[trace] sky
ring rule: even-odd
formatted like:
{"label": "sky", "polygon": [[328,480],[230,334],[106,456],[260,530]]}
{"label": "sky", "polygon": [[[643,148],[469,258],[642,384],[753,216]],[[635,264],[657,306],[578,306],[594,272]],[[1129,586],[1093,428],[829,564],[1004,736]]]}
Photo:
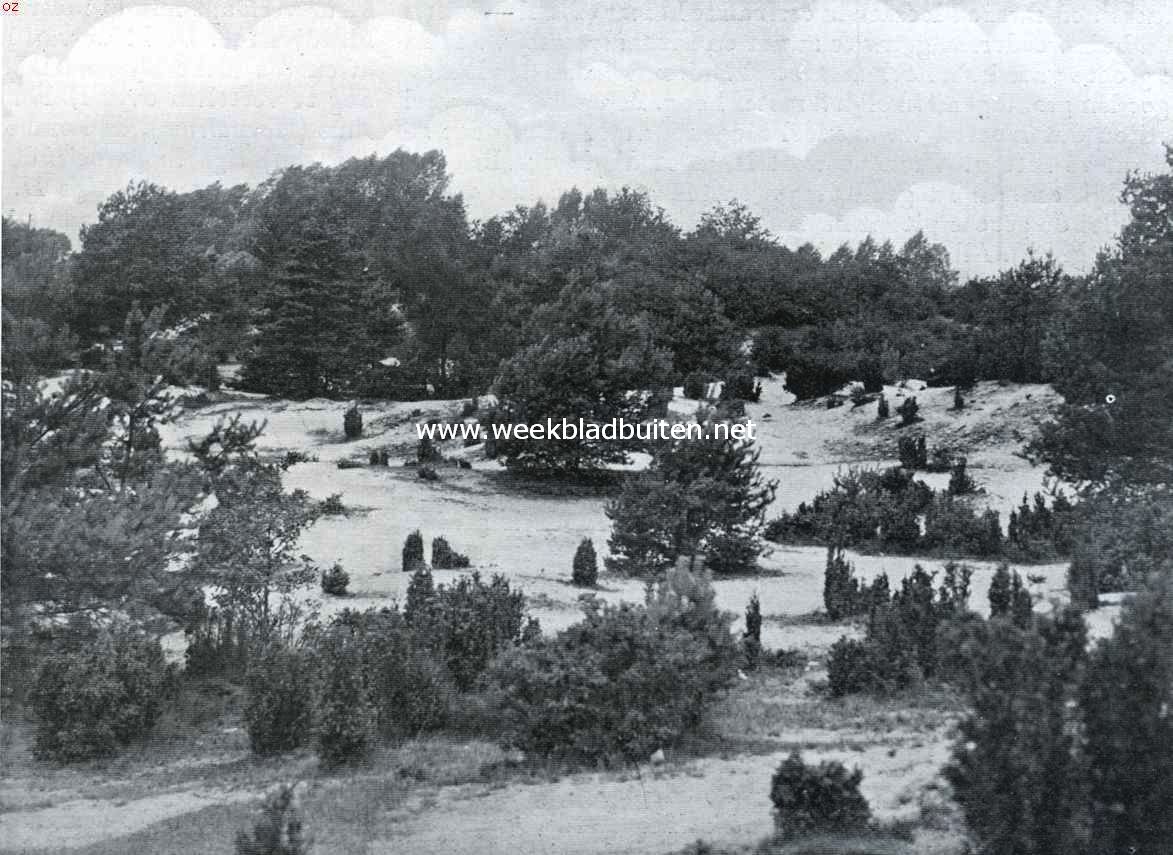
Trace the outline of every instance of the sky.
{"label": "sky", "polygon": [[539,199],[552,203],[569,187],[642,188],[685,230],[716,204],[739,199],[785,244],[812,242],[825,252],[868,235],[901,242],[919,229],[948,248],[962,275],[987,275],[1016,263],[1029,250],[1052,252],[1071,272],[1085,271],[1127,218],[1118,196],[1128,170],[1161,170],[1165,142],[1173,143],[1173,4],[1165,0],[989,0],[947,6],[918,0],[832,0],[765,2],[730,0],[497,0],[481,5],[415,0],[339,0],[325,5],[293,5],[277,0],[200,0],[174,5],[137,5],[119,0],[21,0],[19,13],[2,15],[3,177],[0,205],[6,214],[64,231],[74,240],[107,195],[141,178],[184,192],[213,182],[257,184],[285,165],[439,147],[471,216],[481,219]]}

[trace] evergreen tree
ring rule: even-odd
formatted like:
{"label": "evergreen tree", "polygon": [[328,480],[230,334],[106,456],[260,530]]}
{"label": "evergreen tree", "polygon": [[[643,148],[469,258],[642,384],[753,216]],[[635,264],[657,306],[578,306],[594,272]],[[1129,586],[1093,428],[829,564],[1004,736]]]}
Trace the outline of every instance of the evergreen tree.
{"label": "evergreen tree", "polygon": [[762,650],[761,638],[762,618],[760,599],[755,591],[747,605],[745,615],[745,629],[743,633],[742,645],[747,664],[750,669],[756,668],[761,656]]}
{"label": "evergreen tree", "polygon": [[1092,651],[1080,698],[1084,714],[1084,749],[1087,755],[1091,786],[1092,852],[1099,855],[1121,852],[1156,853],[1173,839],[1173,744],[1173,587],[1165,576],[1152,591],[1142,593],[1127,606],[1111,638],[1099,642]]}
{"label": "evergreen tree", "polygon": [[828,547],[824,579],[823,600],[826,613],[831,620],[837,621],[855,614],[862,605],[858,580],[853,577],[853,566],[845,559],[842,548]]}
{"label": "evergreen tree", "polygon": [[598,572],[598,565],[596,553],[591,538],[584,538],[577,548],[573,559],[572,574],[572,580],[575,585],[582,587],[593,587],[597,584]]}
{"label": "evergreen tree", "polygon": [[762,481],[757,462],[759,455],[751,441],[715,437],[712,422],[704,426],[705,439],[663,442],[655,448],[650,470],[628,481],[619,497],[608,504],[606,511],[613,524],[608,563],[615,571],[638,575],[658,572],[675,563],[677,557],[703,555],[707,566],[716,574],[746,571],[752,567],[760,550],[758,536],[764,511],[774,496],[775,483]]}
{"label": "evergreen tree", "polygon": [[241,379],[242,387],[286,398],[339,397],[354,391],[363,376],[383,354],[368,328],[369,303],[365,287],[355,280],[357,260],[343,245],[342,238],[318,223],[305,226],[299,242],[274,266],[271,304],[253,350],[244,363]]}

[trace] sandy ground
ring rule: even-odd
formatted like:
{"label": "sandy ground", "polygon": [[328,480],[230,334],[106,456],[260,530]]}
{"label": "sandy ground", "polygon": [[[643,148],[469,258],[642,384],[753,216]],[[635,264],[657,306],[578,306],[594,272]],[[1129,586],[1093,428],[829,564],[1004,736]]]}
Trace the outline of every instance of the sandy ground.
{"label": "sandy ground", "polygon": [[[524,589],[547,633],[578,620],[580,591],[569,584],[571,559],[581,537],[591,537],[602,558],[609,531],[601,497],[535,495],[508,488],[497,464],[480,459],[476,450],[446,449],[474,460],[473,470],[442,467],[440,482],[424,482],[400,462],[414,452],[416,419],[454,415],[461,402],[402,403],[363,407],[366,429],[363,439],[346,443],[341,435],[343,402],[313,401],[293,403],[243,398],[190,412],[162,431],[166,448],[181,453],[187,438],[204,434],[219,417],[241,412],[246,420],[267,421],[262,450],[301,449],[319,458],[290,468],[286,483],[319,499],[338,492],[353,514],[324,519],[304,535],[303,550],[324,566],[339,560],[351,575],[351,598],[326,598],[323,611],[378,605],[404,596],[408,577],[399,570],[401,545],[409,531],[421,529],[426,542],[442,534],[483,573],[504,573]],[[645,853],[673,851],[700,837],[719,843],[752,843],[769,832],[771,824],[767,782],[786,746],[778,753],[696,761],[667,773],[645,769],[638,775],[576,775],[554,784],[446,787],[404,813],[398,833],[373,847],[372,852],[488,852]],[[757,426],[763,469],[780,483],[772,515],[810,498],[847,465],[887,465],[895,455],[896,428],[874,423],[875,404],[859,408],[794,405],[778,381],[767,381],[762,402],[747,409]],[[972,474],[986,491],[983,501],[1004,513],[1044,483],[1041,470],[1015,455],[1055,396],[1045,387],[1006,387],[981,383],[961,413],[951,412],[952,390],[916,390],[931,444],[941,436],[969,455]],[[216,783],[193,781],[189,789],[118,803],[68,792],[32,793],[36,782],[7,779],[0,822],[0,846],[17,848],[37,843],[65,848],[127,834],[158,821],[241,796],[212,788]],[[768,648],[801,648],[818,656],[850,627],[823,624],[811,614],[820,609],[825,552],[818,548],[775,547],[761,559],[761,576],[716,581],[718,603],[740,617],[752,593],[760,596],[764,616],[763,641]],[[914,816],[917,795],[937,774],[948,748],[943,736],[883,733],[883,745],[867,744],[876,734],[862,734],[856,750],[844,747],[842,731],[827,735],[828,746],[817,755],[844,760],[865,769],[864,792],[880,817]],[[894,583],[913,569],[916,558],[853,555],[857,575],[866,581],[883,571]],[[1065,565],[1030,566],[1041,599],[1062,597]],[[643,583],[603,575],[598,596],[613,601],[643,599]],[[394,455],[390,468],[337,469],[339,459],[365,460],[370,449],[386,447]],[[994,564],[974,563],[972,606],[983,611]],[[1110,632],[1112,613],[1099,613],[1095,632]],[[894,409],[904,390],[886,390]],[[459,574],[437,571],[438,582]],[[939,487],[946,475],[925,477]]]}
{"label": "sandy ground", "polygon": [[[645,767],[620,778],[603,774],[571,776],[551,785],[513,785],[497,790],[478,785],[447,788],[403,822],[395,837],[373,843],[370,852],[406,855],[558,852],[567,855],[644,855],[676,851],[701,838],[715,844],[750,845],[771,834],[773,823],[767,783],[788,750],[776,754],[696,761],[663,774]],[[861,790],[879,819],[917,818],[919,792],[933,780],[948,754],[945,744],[910,739],[896,751],[886,746],[870,746],[855,750],[828,749],[817,752],[820,759],[834,759],[865,771]]]}

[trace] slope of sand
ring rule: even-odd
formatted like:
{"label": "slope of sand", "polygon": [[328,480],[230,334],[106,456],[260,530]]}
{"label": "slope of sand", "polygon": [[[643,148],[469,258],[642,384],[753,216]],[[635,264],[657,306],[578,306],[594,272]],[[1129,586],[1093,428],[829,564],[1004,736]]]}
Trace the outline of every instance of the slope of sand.
{"label": "slope of sand", "polygon": [[[439,482],[423,482],[401,461],[415,453],[415,420],[456,415],[461,401],[364,405],[366,429],[362,439],[347,443],[340,433],[346,403],[270,401],[249,396],[188,412],[163,430],[164,446],[178,453],[226,414],[268,423],[258,447],[271,452],[295,449],[317,456],[317,462],[296,464],[287,472],[287,484],[320,499],[338,492],[353,514],[323,519],[305,534],[301,548],[324,566],[340,560],[351,575],[351,598],[327,598],[323,611],[381,605],[405,595],[407,576],[400,571],[400,551],[406,534],[419,528],[427,541],[442,534],[483,573],[503,573],[522,588],[548,633],[578,620],[580,591],[569,584],[571,558],[581,538],[590,536],[603,556],[610,528],[601,496],[540,494],[520,490],[476,449],[446,448],[444,452],[473,460],[473,470],[442,467]],[[570,776],[554,784],[445,787],[403,817],[396,834],[373,845],[373,852],[669,852],[702,837],[721,843],[752,843],[770,831],[768,777],[790,745],[779,745],[778,752],[699,760],[653,773]],[[793,404],[779,381],[766,381],[762,401],[747,408],[757,426],[764,472],[780,484],[771,516],[827,489],[844,466],[891,464],[899,432],[892,423],[876,425],[874,404],[859,408]],[[1042,472],[1016,455],[1056,398],[1047,387],[981,385],[973,392],[966,410],[951,412],[952,390],[886,391],[895,408],[902,394],[916,394],[931,447],[944,440],[969,457],[972,474],[987,491],[983,500],[1003,513],[1044,483]],[[122,804],[59,793],[60,803],[37,807],[35,801],[5,796],[3,846],[75,847],[97,839],[116,838],[156,822],[241,796],[218,790],[215,778]],[[740,617],[751,594],[758,593],[764,614],[763,640],[768,648],[803,648],[817,659],[851,626],[824,623],[812,614],[820,609],[825,552],[820,548],[774,547],[762,558],[762,575],[716,581],[718,604]],[[817,753],[863,767],[865,795],[882,818],[914,817],[918,794],[935,778],[948,750],[944,732],[903,735],[898,731],[862,735],[856,750],[845,748],[843,731],[825,734],[826,747]],[[913,558],[853,555],[857,574],[866,581],[881,571],[897,581],[917,563]],[[603,574],[597,595],[611,601],[641,601],[644,584]],[[1042,597],[1062,595],[1064,565],[1030,567]],[[370,449],[386,447],[394,454],[390,468],[337,469],[337,460],[365,460]],[[994,565],[976,562],[972,604],[982,611]],[[825,738],[806,733],[801,741],[811,749]],[[7,793],[26,784],[9,779]],[[947,475],[925,477],[938,487]],[[679,400],[674,408],[685,413],[691,404]],[[439,570],[439,582],[459,575]]]}

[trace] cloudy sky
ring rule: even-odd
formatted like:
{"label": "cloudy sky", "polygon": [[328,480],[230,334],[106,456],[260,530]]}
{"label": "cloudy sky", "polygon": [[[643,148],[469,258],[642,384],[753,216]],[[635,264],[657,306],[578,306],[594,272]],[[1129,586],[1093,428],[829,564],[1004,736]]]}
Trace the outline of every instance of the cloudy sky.
{"label": "cloudy sky", "polygon": [[3,211],[75,235],[109,193],[140,177],[183,191],[215,181],[256,183],[284,165],[407,149],[441,148],[472,215],[479,218],[578,187],[631,185],[648,190],[680,226],[691,227],[703,210],[736,196],[788,244],[810,241],[827,250],[869,234],[901,241],[920,227],[947,246],[964,274],[988,273],[1019,260],[1028,247],[1053,251],[1069,269],[1083,270],[1124,220],[1117,193],[1127,170],[1161,168],[1164,141],[1173,142],[1173,4],[1165,0],[989,0],[945,6],[919,0],[832,0],[765,2],[730,0],[498,0],[478,6],[420,0],[340,0],[324,5],[293,5],[277,0],[200,0],[174,5],[137,5],[117,0],[22,0],[20,13],[3,17]]}

